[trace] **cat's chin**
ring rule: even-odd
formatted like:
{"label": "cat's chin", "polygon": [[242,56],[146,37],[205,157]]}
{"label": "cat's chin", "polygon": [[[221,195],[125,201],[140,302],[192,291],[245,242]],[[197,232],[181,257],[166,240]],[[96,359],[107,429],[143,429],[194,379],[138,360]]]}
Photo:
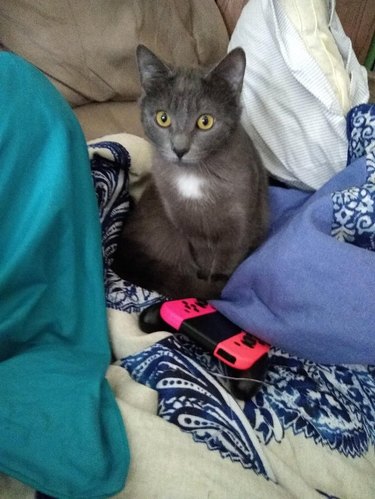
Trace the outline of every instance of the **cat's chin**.
{"label": "cat's chin", "polygon": [[165,153],[161,153],[162,158],[170,163],[171,163],[177,166],[182,166],[187,165],[191,163],[194,163],[195,161],[188,158],[178,158],[173,154]]}

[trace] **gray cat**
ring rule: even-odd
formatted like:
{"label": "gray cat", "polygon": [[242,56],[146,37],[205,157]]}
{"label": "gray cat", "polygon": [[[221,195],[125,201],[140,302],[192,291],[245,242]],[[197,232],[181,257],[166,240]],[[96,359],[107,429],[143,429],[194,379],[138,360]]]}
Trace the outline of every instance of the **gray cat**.
{"label": "gray cat", "polygon": [[232,50],[213,70],[173,68],[159,60],[149,49],[141,45],[137,49],[137,59],[143,92],[140,103],[142,121],[145,133],[154,147],[152,170],[152,182],[131,214],[127,217],[112,269],[121,277],[148,289],[156,290],[170,298],[193,297],[205,299],[216,298],[235,269],[265,238],[267,226],[267,176],[257,151],[240,124],[240,97],[246,61],[244,51],[239,48]]}

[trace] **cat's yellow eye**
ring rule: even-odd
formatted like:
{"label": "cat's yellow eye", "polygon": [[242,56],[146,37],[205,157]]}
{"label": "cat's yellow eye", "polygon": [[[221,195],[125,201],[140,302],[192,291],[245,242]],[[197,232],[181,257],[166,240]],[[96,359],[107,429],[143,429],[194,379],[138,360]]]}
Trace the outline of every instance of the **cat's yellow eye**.
{"label": "cat's yellow eye", "polygon": [[214,119],[212,115],[208,114],[204,114],[200,116],[197,121],[197,127],[201,130],[208,130],[212,128],[214,124]]}
{"label": "cat's yellow eye", "polygon": [[170,126],[171,124],[171,119],[169,115],[164,111],[158,111],[156,114],[156,121],[159,126],[166,128]]}

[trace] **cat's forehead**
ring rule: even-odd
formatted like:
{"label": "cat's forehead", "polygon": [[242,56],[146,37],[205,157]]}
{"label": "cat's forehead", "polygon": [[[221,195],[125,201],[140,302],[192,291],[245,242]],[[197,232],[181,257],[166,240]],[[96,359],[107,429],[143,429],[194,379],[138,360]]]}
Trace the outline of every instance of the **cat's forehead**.
{"label": "cat's forehead", "polygon": [[153,86],[150,86],[143,101],[143,108],[151,112],[162,109],[172,114],[180,120],[190,118],[195,121],[198,113],[209,113],[217,115],[221,114],[225,116],[229,101],[225,86],[222,81],[212,78],[210,72],[210,68],[174,68],[166,75],[160,76],[153,81]]}
{"label": "cat's forehead", "polygon": [[175,72],[171,81],[172,85],[172,89],[175,94],[180,94],[182,95],[192,93],[198,94],[196,93],[200,92],[201,94],[205,86],[204,74],[202,70],[196,69],[180,69]]}
{"label": "cat's forehead", "polygon": [[204,78],[204,72],[197,70],[185,70],[183,69],[176,72],[169,81],[169,85],[165,89],[164,98],[171,110],[179,110],[183,109],[185,112],[189,110],[193,112],[208,104],[211,101],[210,94],[207,83]]}

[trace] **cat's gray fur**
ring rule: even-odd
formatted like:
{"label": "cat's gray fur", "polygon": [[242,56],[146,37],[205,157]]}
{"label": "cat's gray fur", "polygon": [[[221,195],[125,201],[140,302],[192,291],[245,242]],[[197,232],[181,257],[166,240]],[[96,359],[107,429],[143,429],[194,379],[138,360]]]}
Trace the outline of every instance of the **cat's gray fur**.
{"label": "cat's gray fur", "polygon": [[[205,299],[218,297],[228,278],[243,259],[259,246],[265,237],[267,225],[267,176],[258,153],[240,124],[240,95],[246,61],[243,50],[239,48],[232,51],[212,70],[169,67],[144,46],[138,46],[137,59],[143,92],[140,103],[144,131],[154,147],[152,170],[152,182],[126,221],[113,267],[118,275],[145,288],[156,290],[172,298],[192,296]],[[214,127],[203,132],[196,125],[197,118],[206,112],[215,117]],[[161,110],[166,111],[172,119],[170,128],[162,128],[155,122],[155,113]],[[191,174],[200,179],[186,186],[192,197],[184,197],[177,186],[184,190]]]}

